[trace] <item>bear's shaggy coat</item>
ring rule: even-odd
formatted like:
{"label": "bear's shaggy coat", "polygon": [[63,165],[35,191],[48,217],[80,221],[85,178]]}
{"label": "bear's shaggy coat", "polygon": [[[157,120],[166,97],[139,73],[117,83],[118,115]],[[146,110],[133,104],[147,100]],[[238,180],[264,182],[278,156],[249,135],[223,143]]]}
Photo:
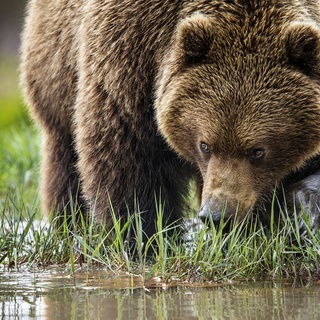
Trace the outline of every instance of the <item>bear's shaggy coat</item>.
{"label": "bear's shaggy coat", "polygon": [[[49,212],[53,205],[59,213],[72,197],[76,199],[80,181],[82,202],[93,210],[97,220],[110,220],[110,203],[118,216],[127,217],[128,211],[141,210],[146,234],[153,235],[155,215],[160,201],[163,205],[166,222],[171,223],[183,215],[190,179],[196,179],[202,201],[200,215],[204,219],[211,215],[214,221],[218,221],[226,205],[225,218],[236,215],[241,219],[254,210],[266,211],[275,188],[292,199],[292,195],[304,189],[301,202],[306,202],[309,190],[319,189],[320,115],[320,53],[319,2],[311,0],[300,1],[278,0],[171,1],[103,0],[30,0],[28,7],[27,17],[22,39],[22,83],[27,102],[43,133],[43,151],[41,193],[44,212]],[[310,187],[307,182],[310,175],[314,177]]]}

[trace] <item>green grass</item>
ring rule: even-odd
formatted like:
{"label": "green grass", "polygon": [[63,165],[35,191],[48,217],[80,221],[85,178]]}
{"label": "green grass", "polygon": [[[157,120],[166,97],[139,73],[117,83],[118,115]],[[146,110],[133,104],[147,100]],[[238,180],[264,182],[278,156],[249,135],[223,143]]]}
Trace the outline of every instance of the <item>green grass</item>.
{"label": "green grass", "polygon": [[[110,231],[95,223],[93,218],[86,222],[82,219],[80,225],[73,219],[68,226],[66,220],[59,229],[53,228],[53,224],[41,223],[36,219],[37,206],[33,204],[28,205],[16,199],[12,202],[8,197],[1,212],[0,239],[0,262],[11,268],[18,269],[22,266],[46,266],[60,264],[68,265],[71,273],[82,263],[88,268],[99,265],[115,272],[122,270],[134,274],[140,274],[146,282],[151,278],[158,277],[165,283],[186,281],[191,282],[226,281],[247,279],[315,277],[319,276],[320,237],[307,228],[307,234],[301,239],[296,221],[287,219],[283,225],[279,225],[271,231],[262,227],[257,218],[248,223],[243,222],[234,226],[229,234],[222,234],[221,229],[201,230],[193,235],[193,240],[182,243],[177,239],[182,237],[176,233],[169,240],[166,236],[167,229],[163,230],[161,211],[156,222],[158,228],[157,233],[146,243],[142,243],[142,235],[140,215],[136,212],[123,227],[115,217],[113,227]],[[134,238],[127,239],[125,235],[130,226],[135,226],[136,230]],[[293,235],[296,240],[294,245],[290,242]],[[305,223],[309,223],[305,216]],[[143,248],[152,250],[140,250]]]}
{"label": "green grass", "polygon": [[23,201],[27,204],[33,204],[37,193],[39,157],[39,138],[35,129],[31,127],[25,119],[19,119],[15,125],[9,126],[2,130],[0,130],[0,206],[8,198],[17,202]]}

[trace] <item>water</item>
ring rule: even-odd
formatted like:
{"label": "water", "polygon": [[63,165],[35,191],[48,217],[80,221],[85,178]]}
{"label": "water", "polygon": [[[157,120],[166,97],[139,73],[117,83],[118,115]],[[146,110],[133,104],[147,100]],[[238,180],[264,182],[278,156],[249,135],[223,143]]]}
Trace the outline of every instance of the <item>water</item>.
{"label": "water", "polygon": [[0,305],[1,319],[115,319],[119,320],[142,319],[166,319],[170,320],[217,319],[320,319],[320,282],[297,283],[253,282],[241,282],[236,284],[212,285],[208,287],[199,286],[175,285],[163,287],[156,277],[148,282],[146,288],[140,276],[133,277],[126,274],[115,274],[105,270],[98,270],[87,272],[83,270],[76,273],[76,277],[70,277],[68,271],[55,268],[50,270],[33,273],[27,271],[13,272],[1,271],[0,276]]}

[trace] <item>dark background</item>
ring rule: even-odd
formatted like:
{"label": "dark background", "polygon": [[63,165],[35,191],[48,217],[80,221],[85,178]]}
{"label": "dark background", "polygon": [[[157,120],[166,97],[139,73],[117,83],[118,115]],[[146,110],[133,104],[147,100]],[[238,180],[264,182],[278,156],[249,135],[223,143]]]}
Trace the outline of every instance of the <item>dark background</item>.
{"label": "dark background", "polygon": [[0,0],[0,56],[17,56],[19,45],[19,38],[20,34],[23,24],[23,19],[26,1],[24,0]]}

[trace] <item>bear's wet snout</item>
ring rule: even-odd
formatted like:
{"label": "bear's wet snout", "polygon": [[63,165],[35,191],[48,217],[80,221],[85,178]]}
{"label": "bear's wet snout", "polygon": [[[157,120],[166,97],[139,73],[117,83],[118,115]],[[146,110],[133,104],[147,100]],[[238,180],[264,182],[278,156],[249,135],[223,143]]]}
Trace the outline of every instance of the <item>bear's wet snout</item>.
{"label": "bear's wet snout", "polygon": [[198,216],[204,224],[210,226],[212,222],[215,226],[219,226],[221,218],[223,215],[223,210],[219,209],[216,205],[214,205],[212,201],[207,200],[202,206],[199,212]]}

